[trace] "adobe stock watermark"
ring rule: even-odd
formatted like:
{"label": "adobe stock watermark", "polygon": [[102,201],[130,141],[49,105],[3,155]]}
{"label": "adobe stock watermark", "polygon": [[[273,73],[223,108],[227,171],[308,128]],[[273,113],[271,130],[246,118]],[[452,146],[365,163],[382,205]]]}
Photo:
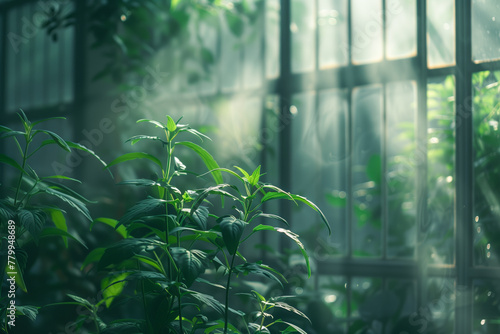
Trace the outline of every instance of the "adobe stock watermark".
{"label": "adobe stock watermark", "polygon": [[53,17],[56,13],[60,12],[63,7],[71,2],[70,0],[47,0],[45,1],[40,1],[36,2],[37,11],[35,11],[31,17],[23,16],[20,21],[21,25],[20,31],[16,32],[11,31],[7,33],[7,38],[15,54],[19,53],[21,44],[26,44],[41,32],[43,24]]}
{"label": "adobe stock watermark", "polygon": [[[113,100],[110,106],[111,112],[117,115],[120,120],[123,120],[129,116],[130,112],[137,109],[140,105],[165,79],[168,74],[167,72],[161,72],[159,66],[154,67],[148,66],[144,69],[148,74],[142,78],[142,84],[136,86],[129,91],[120,95],[120,97]],[[104,142],[105,136],[110,134],[115,131],[116,126],[112,119],[108,117],[102,117],[95,128],[82,130],[81,134],[85,139],[78,142],[90,150],[94,150]],[[73,150],[66,155],[64,163],[56,161],[52,162],[51,166],[56,174],[63,175],[69,174],[83,162],[83,157],[87,156],[90,154],[80,150]]]}

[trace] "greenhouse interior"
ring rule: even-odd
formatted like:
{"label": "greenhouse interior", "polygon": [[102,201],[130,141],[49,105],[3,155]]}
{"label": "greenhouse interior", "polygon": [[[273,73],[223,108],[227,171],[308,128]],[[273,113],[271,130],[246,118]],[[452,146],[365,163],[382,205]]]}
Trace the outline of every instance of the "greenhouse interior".
{"label": "greenhouse interior", "polygon": [[487,334],[500,332],[500,1],[494,0],[0,0],[0,221],[2,278],[0,295],[1,333],[92,334],[304,333],[309,334]]}

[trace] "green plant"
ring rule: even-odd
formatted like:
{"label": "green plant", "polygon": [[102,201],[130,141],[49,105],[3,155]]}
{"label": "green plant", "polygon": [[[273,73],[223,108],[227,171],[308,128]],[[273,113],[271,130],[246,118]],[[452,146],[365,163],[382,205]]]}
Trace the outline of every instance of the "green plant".
{"label": "green plant", "polygon": [[[0,139],[9,139],[13,141],[19,154],[18,158],[4,154],[0,154],[0,162],[14,169],[18,176],[13,186],[2,185],[2,191],[3,195],[0,199],[0,218],[1,255],[0,268],[5,269],[2,280],[6,272],[15,272],[15,282],[18,288],[27,293],[27,288],[24,278],[27,261],[27,253],[24,248],[31,243],[38,244],[40,239],[50,237],[57,236],[62,238],[67,248],[69,238],[83,244],[78,237],[68,233],[67,214],[60,204],[64,203],[89,220],[93,221],[86,205],[91,202],[81,195],[71,187],[65,185],[62,181],[81,182],[76,179],[60,175],[39,176],[32,164],[35,155],[46,146],[55,145],[68,152],[73,149],[82,150],[98,158],[105,167],[106,165],[94,152],[79,144],[64,139],[54,132],[38,128],[38,125],[54,119],[65,119],[61,117],[55,117],[31,122],[22,110],[18,113],[24,130],[17,131],[0,124]],[[1,324],[3,332],[8,332],[8,325],[6,314],[9,302],[12,298],[2,291],[0,312],[2,316]],[[16,305],[16,314],[26,316],[34,320],[38,312],[38,307]],[[36,139],[44,136],[48,138],[37,145]]]}
{"label": "green plant", "polygon": [[[283,308],[303,317],[302,313],[275,296],[267,300],[255,290],[252,295],[258,302],[257,314],[232,308],[230,304],[235,303],[232,291],[236,289],[235,280],[241,276],[254,275],[273,280],[280,285],[287,280],[280,272],[260,261],[250,262],[243,253],[245,241],[264,230],[280,233],[295,241],[302,254],[310,277],[311,271],[307,253],[297,234],[285,228],[264,223],[274,221],[288,226],[282,217],[261,211],[263,204],[269,201],[280,199],[304,203],[319,213],[326,226],[330,229],[325,217],[318,207],[304,197],[289,193],[273,185],[261,182],[260,165],[251,174],[238,166],[235,171],[225,168],[220,168],[212,156],[200,146],[190,141],[176,141],[179,135],[191,134],[202,140],[207,139],[205,135],[167,116],[167,123],[151,120],[141,120],[137,123],[148,123],[160,129],[164,136],[138,135],[127,140],[133,144],[143,140],[159,143],[164,147],[164,156],[160,158],[144,152],[127,153],[110,162],[108,167],[130,160],[145,159],[151,162],[156,170],[158,177],[153,179],[137,179],[124,181],[120,184],[148,187],[151,195],[134,205],[118,220],[107,218],[96,219],[93,224],[104,223],[115,229],[124,239],[111,245],[93,250],[82,265],[87,266],[95,262],[98,271],[106,273],[101,283],[104,298],[97,304],[105,304],[108,308],[116,304],[126,303],[137,312],[142,312],[143,319],[118,319],[107,325],[91,312],[88,316],[95,320],[92,330],[97,333],[111,333],[119,329],[134,332],[157,333],[241,333],[268,333],[267,328],[283,321],[277,318],[268,324],[268,311],[273,308]],[[203,161],[209,171],[199,177],[211,175],[216,184],[199,189],[181,189],[183,176],[192,174],[174,153],[182,147],[191,151]],[[295,325],[288,323],[285,332],[306,332]],[[234,179],[237,183],[224,183],[223,173]],[[228,210],[223,203],[229,200],[234,204]],[[220,208],[214,204],[220,196]],[[214,209],[210,210],[208,205],[213,205]]]}

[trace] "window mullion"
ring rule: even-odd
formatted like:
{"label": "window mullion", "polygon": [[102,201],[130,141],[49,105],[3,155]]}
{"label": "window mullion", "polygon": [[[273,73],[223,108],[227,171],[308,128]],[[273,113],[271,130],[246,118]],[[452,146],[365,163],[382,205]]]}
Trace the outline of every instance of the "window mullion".
{"label": "window mullion", "polygon": [[456,74],[456,102],[455,107],[456,143],[456,168],[455,181],[456,187],[455,204],[455,216],[456,232],[455,257],[457,272],[457,293],[455,317],[456,334],[472,333],[472,281],[468,271],[472,268],[472,229],[471,225],[473,220],[473,176],[472,117],[471,96],[472,92],[471,33],[471,0],[455,0],[456,12],[456,57],[457,61]]}
{"label": "window mullion", "polygon": [[417,259],[421,264],[419,267],[417,281],[417,306],[419,310],[425,303],[427,294],[426,283],[427,272],[424,259],[425,255],[423,244],[424,237],[422,227],[427,226],[427,122],[427,82],[428,78],[427,63],[427,6],[426,1],[417,1],[417,38],[418,66],[420,69],[417,80],[417,104],[416,127],[416,149],[414,162],[416,162],[416,191],[417,209],[416,213],[417,235],[417,242],[416,247]]}

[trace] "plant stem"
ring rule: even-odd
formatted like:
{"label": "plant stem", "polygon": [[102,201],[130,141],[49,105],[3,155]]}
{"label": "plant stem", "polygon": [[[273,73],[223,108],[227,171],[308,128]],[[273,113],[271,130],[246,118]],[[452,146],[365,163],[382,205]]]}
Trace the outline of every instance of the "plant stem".
{"label": "plant stem", "polygon": [[234,261],[236,257],[236,251],[235,253],[232,257],[231,264],[229,270],[227,283],[226,288],[225,304],[224,327],[224,334],[228,333],[227,332],[228,323],[229,305],[229,294],[231,279],[231,277],[233,269]]}
{"label": "plant stem", "polygon": [[181,294],[180,287],[178,287],[178,294],[179,294],[178,298],[178,302],[179,312],[178,310],[179,315],[179,319],[180,333],[183,334],[184,334],[183,328],[182,317],[182,311]]}
{"label": "plant stem", "polygon": [[28,132],[26,135],[26,140],[25,149],[23,155],[23,159],[21,167],[22,167],[22,171],[20,172],[20,176],[17,184],[15,198],[14,202],[14,206],[16,206],[17,205],[18,197],[22,182],[24,174],[24,171],[27,159],[27,155],[30,141],[30,137],[29,139],[30,134]]}

